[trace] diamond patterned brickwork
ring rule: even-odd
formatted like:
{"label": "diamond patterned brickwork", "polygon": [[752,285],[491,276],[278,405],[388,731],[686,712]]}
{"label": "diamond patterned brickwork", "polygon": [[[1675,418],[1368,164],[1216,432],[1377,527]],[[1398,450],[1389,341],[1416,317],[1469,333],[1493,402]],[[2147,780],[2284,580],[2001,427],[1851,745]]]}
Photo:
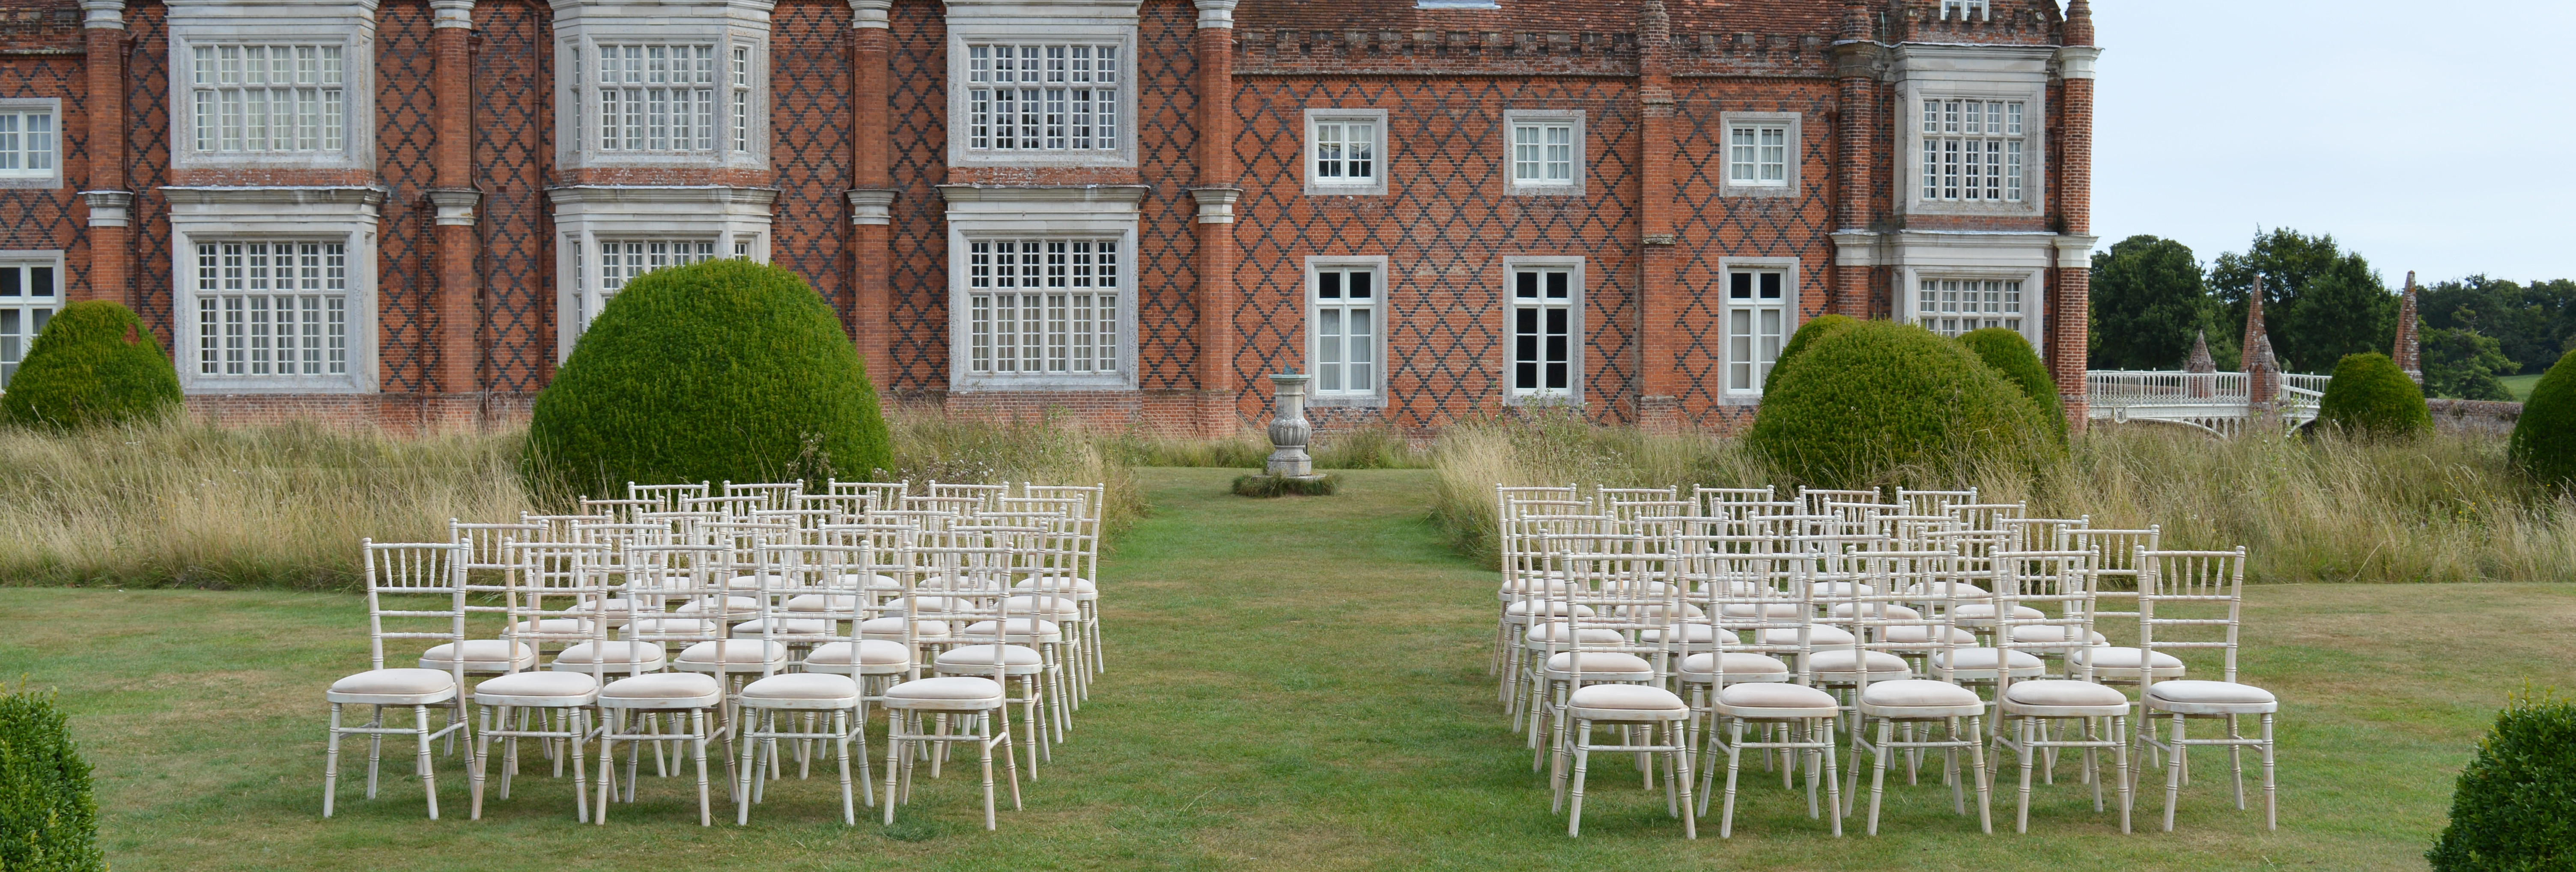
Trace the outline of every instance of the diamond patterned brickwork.
{"label": "diamond patterned brickwork", "polygon": [[127,188],[135,194],[132,207],[132,272],[138,316],[155,330],[165,348],[173,348],[173,269],[168,199],[160,189],[170,183],[169,66],[166,6],[131,4],[124,13],[130,38],[126,74],[126,120]]}
{"label": "diamond patterned brickwork", "polygon": [[[1685,419],[1706,426],[1721,426],[1732,413],[1723,392],[1723,257],[1798,258],[1802,321],[1828,310],[1834,227],[1830,169],[1835,149],[1832,126],[1836,97],[1834,83],[1816,80],[1745,82],[1700,79],[1677,82],[1674,131],[1675,267],[1673,286],[1664,292],[1674,296],[1682,336],[1678,366],[1682,387],[1675,395]],[[1801,118],[1800,189],[1791,197],[1723,197],[1719,187],[1726,171],[1722,112],[1797,113]]]}
{"label": "diamond patterned brickwork", "polygon": [[86,247],[85,208],[77,207],[88,177],[87,144],[90,126],[84,111],[83,69],[80,58],[67,56],[27,56],[0,61],[0,98],[56,98],[62,101],[56,129],[60,132],[57,148],[63,184],[52,188],[0,188],[0,250],[60,250],[66,253],[64,287],[78,289],[87,283],[91,257]]}
{"label": "diamond patterned brickwork", "polygon": [[890,269],[890,354],[896,365],[888,382],[897,393],[944,391],[948,385],[947,328],[947,239],[944,202],[935,186],[945,182],[946,80],[946,33],[938,4],[896,3],[890,14],[893,43],[889,64],[890,187],[898,192],[892,206]]}
{"label": "diamond patterned brickwork", "polygon": [[[1236,369],[1246,385],[1237,407],[1247,415],[1267,414],[1269,373],[1305,370],[1304,262],[1311,255],[1383,255],[1389,257],[1386,322],[1387,422],[1408,429],[1497,412],[1505,394],[1504,258],[1518,256],[1582,256],[1585,260],[1584,392],[1589,410],[1603,420],[1627,420],[1636,376],[1639,116],[1632,81],[1603,78],[1400,78],[1248,77],[1239,79],[1235,105],[1243,127],[1236,146],[1247,190],[1237,210],[1242,308],[1235,318],[1242,345]],[[1315,198],[1303,195],[1299,155],[1306,107],[1384,108],[1388,111],[1389,195]],[[1588,166],[1584,197],[1504,195],[1502,112],[1505,108],[1584,109]]]}
{"label": "diamond patterned brickwork", "polygon": [[851,148],[853,115],[847,95],[850,87],[850,8],[845,2],[781,4],[771,13],[771,160],[779,193],[773,220],[771,262],[799,273],[833,306],[846,324],[852,310],[852,226],[846,193],[852,183]]}
{"label": "diamond patterned brickwork", "polygon": [[390,5],[378,9],[376,43],[376,145],[380,185],[388,190],[379,225],[379,273],[377,281],[378,371],[382,392],[413,393],[431,390],[430,377],[438,350],[435,343],[437,279],[433,259],[435,251],[425,192],[437,183],[430,152],[434,136],[434,57],[430,48],[430,14],[426,6]]}
{"label": "diamond patterned brickwork", "polygon": [[544,190],[552,148],[552,106],[548,87],[552,61],[550,8],[541,2],[477,2],[473,129],[475,186],[483,192],[478,218],[483,357],[482,385],[497,392],[531,392],[543,387],[551,375],[554,358],[555,238]]}
{"label": "diamond patterned brickwork", "polygon": [[1152,0],[1141,7],[1137,40],[1137,109],[1135,127],[1139,148],[1140,176],[1153,190],[1141,207],[1138,250],[1135,254],[1138,384],[1145,390],[1184,390],[1200,388],[1191,366],[1198,352],[1194,336],[1199,316],[1192,297],[1198,279],[1194,261],[1197,204],[1186,188],[1198,182],[1192,148],[1197,140],[1197,99],[1191,85],[1197,66],[1193,49],[1197,14],[1191,3],[1180,0]]}

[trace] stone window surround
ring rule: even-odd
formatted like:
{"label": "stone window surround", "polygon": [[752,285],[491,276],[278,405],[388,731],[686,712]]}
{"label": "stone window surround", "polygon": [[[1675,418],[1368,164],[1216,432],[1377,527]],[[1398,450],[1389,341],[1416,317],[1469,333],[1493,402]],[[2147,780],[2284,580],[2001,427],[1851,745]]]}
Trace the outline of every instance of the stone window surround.
{"label": "stone window surround", "polygon": [[[168,3],[170,159],[172,169],[332,169],[371,170],[375,167],[375,0],[341,3],[250,5],[212,0],[178,0]],[[193,110],[194,44],[314,44],[334,41],[343,44],[343,144],[339,152],[310,152],[230,154],[195,149],[196,121]]]}
{"label": "stone window surround", "polygon": [[[378,288],[380,212],[388,192],[374,187],[163,187],[171,208],[172,350],[183,392],[193,394],[366,394],[378,392]],[[332,376],[209,377],[196,374],[198,343],[195,331],[195,244],[200,240],[344,241],[346,248],[346,375]]]}
{"label": "stone window surround", "polygon": [[[1892,50],[1897,151],[1897,209],[1900,214],[2044,217],[2046,213],[2049,151],[2048,89],[2050,65],[2059,52],[2051,47],[1926,45],[1905,43]],[[1932,97],[2017,100],[2025,102],[2024,199],[2018,203],[1927,201],[1921,196],[1922,160],[1921,100]]]}
{"label": "stone window surround", "polygon": [[1391,370],[1387,350],[1392,346],[1389,330],[1393,315],[1390,258],[1382,255],[1351,255],[1347,256],[1309,256],[1305,258],[1302,309],[1305,321],[1303,359],[1308,362],[1307,372],[1311,373],[1318,352],[1313,326],[1316,321],[1318,274],[1323,269],[1361,267],[1373,268],[1377,277],[1375,312],[1377,320],[1376,344],[1378,373],[1373,391],[1369,395],[1347,394],[1323,396],[1309,392],[1307,405],[1311,407],[1348,407],[1381,408],[1386,407]]}
{"label": "stone window surround", "polygon": [[2080,265],[2095,240],[2040,231],[1894,231],[1865,241],[1856,234],[1837,234],[1839,266],[1891,266],[1892,316],[1901,323],[1915,323],[1920,282],[1926,278],[2017,280],[2023,281],[2024,335],[2044,356],[2048,337],[2048,270],[2067,258]]}
{"label": "stone window surround", "polygon": [[63,165],[66,155],[68,138],[64,133],[64,119],[61,99],[49,97],[0,99],[0,112],[23,112],[31,110],[41,110],[52,113],[54,138],[53,164],[49,175],[0,176],[0,189],[53,189],[65,186]]}
{"label": "stone window surround", "polygon": [[[720,3],[700,2],[642,5],[601,0],[553,0],[555,134],[557,157],[561,169],[644,168],[767,170],[770,156],[770,42],[772,1],[762,0]],[[577,45],[583,54],[581,89],[596,88],[600,44],[694,44],[713,43],[717,77],[716,147],[711,151],[603,151],[598,147],[596,98],[576,92],[571,52]],[[749,152],[735,152],[731,146],[731,48],[750,47],[751,82]]]}
{"label": "stone window surround", "polygon": [[[1585,399],[1586,357],[1588,346],[1587,323],[1586,259],[1582,256],[1524,255],[1501,258],[1498,291],[1500,321],[1497,325],[1501,344],[1495,363],[1503,404],[1507,406],[1558,404],[1581,406]],[[1568,369],[1568,390],[1563,399],[1541,394],[1517,395],[1513,389],[1514,296],[1513,284],[1515,271],[1522,267],[1563,268],[1569,270]]]}
{"label": "stone window surround", "polygon": [[[731,257],[735,240],[750,236],[753,261],[768,262],[775,189],[714,186],[567,186],[547,190],[553,208],[557,261],[557,363],[566,359],[584,326],[570,316],[577,310],[595,315],[599,310],[599,247],[602,239],[708,239],[716,242],[716,257]],[[577,308],[573,294],[584,295]]]}
{"label": "stone window surround", "polygon": [[[1507,196],[1585,196],[1588,171],[1588,138],[1584,109],[1508,109],[1503,112],[1500,130],[1499,170]],[[1514,169],[1514,150],[1513,129],[1516,123],[1525,121],[1570,121],[1572,125],[1572,153],[1571,184],[1525,184],[1517,181]]]}
{"label": "stone window surround", "polygon": [[[951,184],[939,186],[947,205],[949,386],[955,392],[1004,391],[1131,390],[1138,388],[1138,313],[1141,297],[1137,264],[1141,202],[1150,189],[1143,185],[1110,185],[1039,187]],[[1118,325],[1119,371],[1110,374],[1012,375],[970,373],[964,349],[969,347],[968,322],[957,315],[966,311],[968,244],[976,238],[1036,238],[1050,237],[1112,238],[1120,243]]]}
{"label": "stone window surround", "polygon": [[[1802,115],[1796,112],[1772,112],[1729,111],[1720,113],[1717,163],[1721,197],[1796,197],[1801,194],[1803,154]],[[1783,183],[1774,185],[1739,184],[1732,181],[1732,129],[1738,125],[1784,124],[1786,128],[1786,152]]]}
{"label": "stone window surround", "polygon": [[[1387,127],[1388,111],[1381,108],[1308,108],[1303,111],[1303,133],[1300,150],[1303,193],[1310,196],[1365,195],[1384,195],[1388,193],[1391,137]],[[1319,182],[1314,175],[1315,166],[1316,124],[1323,120],[1366,120],[1375,124],[1376,138],[1373,155],[1373,177],[1369,183],[1341,183]]]}
{"label": "stone window surround", "polygon": [[1714,391],[1720,405],[1758,405],[1763,391],[1759,383],[1750,391],[1734,391],[1727,388],[1725,367],[1733,362],[1727,355],[1730,343],[1724,332],[1727,325],[1726,310],[1732,308],[1728,295],[1731,272],[1737,268],[1779,270],[1784,273],[1782,305],[1788,316],[1784,325],[1783,344],[1805,322],[1801,301],[1802,260],[1795,257],[1718,257],[1716,263],[1716,275],[1720,278],[1714,291],[1715,303],[1711,308],[1718,311],[1718,369]]}
{"label": "stone window surround", "polygon": [[1080,167],[1137,168],[1139,66],[1136,55],[1140,0],[947,0],[945,17],[948,85],[948,117],[954,121],[968,117],[966,77],[970,42],[1081,42],[1116,45],[1120,55],[1118,71],[1119,148],[1086,152],[970,151],[966,146],[966,124],[950,124],[946,152],[949,166],[1006,167]]}

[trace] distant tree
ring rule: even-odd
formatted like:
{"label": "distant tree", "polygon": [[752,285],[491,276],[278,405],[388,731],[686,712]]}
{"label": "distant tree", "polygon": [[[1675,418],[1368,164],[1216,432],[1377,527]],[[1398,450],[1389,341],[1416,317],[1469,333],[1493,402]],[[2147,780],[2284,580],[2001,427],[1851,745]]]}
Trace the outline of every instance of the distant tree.
{"label": "distant tree", "polygon": [[2391,350],[2399,301],[2360,254],[2342,251],[2331,235],[2309,236],[2290,229],[2278,229],[2256,236],[2246,253],[2224,253],[2211,265],[2210,283],[2227,305],[2229,332],[2240,332],[2255,275],[2264,278],[2266,327],[2275,351],[2292,371],[2321,372],[2348,354]]}
{"label": "distant tree", "polygon": [[2478,274],[2459,280],[2436,283],[2425,288],[2418,303],[2425,327],[2469,329],[2497,340],[2504,355],[2514,361],[2514,368],[2501,374],[2529,374],[2542,372],[2555,362],[2568,341],[2576,338],[2576,281],[2560,280],[2523,285]]}
{"label": "distant tree", "polygon": [[2094,254],[2091,281],[2091,366],[2106,369],[2173,369],[2181,366],[2198,331],[2211,327],[2215,309],[2201,267],[2190,248],[2177,241],[2138,234],[2113,245],[2107,253]]}
{"label": "distant tree", "polygon": [[2514,361],[2503,353],[2497,340],[2464,328],[2426,328],[2419,334],[2425,392],[2433,396],[2458,399],[2508,401],[2513,398],[2498,379],[2498,374],[2510,374],[2518,370]]}

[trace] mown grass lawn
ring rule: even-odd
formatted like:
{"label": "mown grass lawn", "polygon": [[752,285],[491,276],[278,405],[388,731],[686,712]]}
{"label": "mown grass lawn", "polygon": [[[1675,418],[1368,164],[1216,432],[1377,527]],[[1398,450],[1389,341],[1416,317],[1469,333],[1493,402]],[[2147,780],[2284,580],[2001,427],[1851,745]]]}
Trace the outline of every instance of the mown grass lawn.
{"label": "mown grass lawn", "polygon": [[1223,495],[1234,470],[1148,470],[1154,511],[1103,567],[1112,662],[1071,738],[995,834],[981,831],[970,767],[923,787],[895,826],[842,827],[827,780],[774,786],[750,827],[698,828],[682,783],[651,779],[606,827],[576,825],[565,783],[532,777],[481,821],[466,821],[463,764],[439,760],[444,821],[422,820],[418,786],[395,756],[383,798],[369,804],[346,790],[339,818],[319,818],[324,685],[364,664],[361,603],[355,596],[233,592],[0,589],[0,673],[59,691],[97,773],[104,840],[117,869],[1089,869],[1628,868],[1861,869],[2414,869],[2445,816],[2452,779],[2504,695],[2525,685],[2563,683],[2575,664],[2576,586],[2270,586],[2252,591],[2246,677],[2284,695],[2281,830],[2261,831],[2259,813],[2234,811],[2215,777],[2188,788],[2178,833],[2153,832],[2153,804],[2140,809],[2141,833],[2123,836],[2068,784],[2042,791],[2030,834],[1980,835],[1933,786],[1895,791],[1881,837],[1829,838],[1790,793],[1753,781],[1736,839],[1687,841],[1622,765],[1601,765],[1583,839],[1568,840],[1518,739],[1508,734],[1483,669],[1491,626],[1493,576],[1451,554],[1426,519],[1427,471],[1352,472],[1338,497],[1257,501]]}
{"label": "mown grass lawn", "polygon": [[2540,378],[2541,374],[2502,376],[2499,379],[2514,401],[2527,401]]}

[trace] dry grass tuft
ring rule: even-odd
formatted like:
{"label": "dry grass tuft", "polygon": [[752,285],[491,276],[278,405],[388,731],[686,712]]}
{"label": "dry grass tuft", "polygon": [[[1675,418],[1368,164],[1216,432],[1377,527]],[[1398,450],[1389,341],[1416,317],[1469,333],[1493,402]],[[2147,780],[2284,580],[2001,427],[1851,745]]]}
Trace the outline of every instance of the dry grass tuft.
{"label": "dry grass tuft", "polygon": [[[2324,433],[2313,439],[2216,438],[2147,426],[2099,426],[2073,440],[2063,460],[2006,459],[1960,464],[1962,471],[1942,476],[1920,469],[1897,470],[1884,483],[1920,487],[1976,486],[1991,500],[2028,502],[2037,516],[2090,517],[2096,526],[2162,525],[2169,548],[2250,547],[2252,577],[2269,582],[2559,581],[2576,576],[2576,501],[2533,487],[2508,466],[2501,438],[2447,433],[2404,442],[2355,440]],[[1462,551],[1491,562],[1495,485],[1774,486],[1786,495],[1795,487],[1732,439],[1591,426],[1569,416],[1455,427],[1437,445],[1435,513]]]}

